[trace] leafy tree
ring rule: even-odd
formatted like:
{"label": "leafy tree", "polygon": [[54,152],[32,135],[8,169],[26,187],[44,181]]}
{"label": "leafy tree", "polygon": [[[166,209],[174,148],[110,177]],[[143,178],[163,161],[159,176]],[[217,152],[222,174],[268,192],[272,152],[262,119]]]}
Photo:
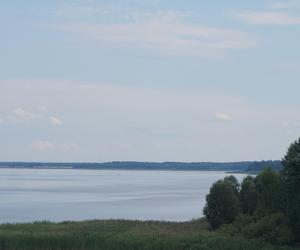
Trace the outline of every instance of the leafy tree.
{"label": "leafy tree", "polygon": [[231,185],[235,193],[238,194],[239,192],[240,186],[238,180],[232,175],[228,176],[227,175],[224,179],[224,182],[226,182]]}
{"label": "leafy tree", "polygon": [[257,194],[257,206],[258,212],[262,214],[266,214],[276,212],[282,212],[284,205],[284,187],[283,180],[279,173],[275,172],[271,168],[267,168],[258,175],[255,179]]}
{"label": "leafy tree", "polygon": [[243,213],[250,215],[253,215],[257,208],[257,201],[258,195],[255,182],[255,178],[251,176],[247,176],[243,181],[241,185],[240,196],[241,205]]}
{"label": "leafy tree", "polygon": [[236,187],[237,182],[235,177],[226,178],[215,183],[213,185],[210,190],[210,193],[206,197],[206,205],[204,209],[204,214],[213,230],[214,229],[219,228],[221,225],[233,222],[236,217],[240,212],[240,204]]}
{"label": "leafy tree", "polygon": [[300,138],[292,144],[289,148],[287,153],[282,162],[284,166],[282,173],[284,178],[286,189],[288,202],[287,203],[287,212],[291,226],[292,226],[294,233],[300,241]]}

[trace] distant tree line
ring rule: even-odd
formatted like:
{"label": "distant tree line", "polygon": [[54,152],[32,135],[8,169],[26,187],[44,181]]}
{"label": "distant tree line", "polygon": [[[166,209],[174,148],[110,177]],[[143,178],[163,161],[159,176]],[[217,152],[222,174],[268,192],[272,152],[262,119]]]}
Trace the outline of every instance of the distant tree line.
{"label": "distant tree line", "polygon": [[0,162],[0,168],[12,168],[45,169],[78,169],[121,170],[187,170],[216,171],[239,172],[258,172],[263,170],[266,165],[270,166],[276,170],[278,170],[281,165],[280,161],[259,161],[255,162],[251,161],[241,162],[147,162],[125,161],[113,161],[115,162],[92,163],[77,163],[67,162],[63,163],[57,162],[49,162],[51,163],[43,162]]}
{"label": "distant tree line", "polygon": [[234,176],[228,176],[212,185],[209,193],[206,197],[206,205],[204,209],[204,213],[212,230],[217,229],[231,235],[239,235],[248,238],[260,238],[269,242],[279,244],[300,244],[300,139],[291,144],[285,157],[283,158],[281,171],[275,171],[270,167],[264,167],[264,170],[256,176],[247,176],[240,185]]}
{"label": "distant tree line", "polygon": [[281,171],[283,169],[283,165],[281,161],[256,161],[252,163],[248,166],[247,172],[259,172],[267,168],[271,168],[276,171]]}

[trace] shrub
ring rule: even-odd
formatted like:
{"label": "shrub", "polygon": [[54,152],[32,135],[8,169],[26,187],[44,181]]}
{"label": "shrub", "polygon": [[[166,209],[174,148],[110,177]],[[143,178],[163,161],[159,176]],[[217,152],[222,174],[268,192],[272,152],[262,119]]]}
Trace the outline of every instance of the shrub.
{"label": "shrub", "polygon": [[283,245],[290,244],[294,240],[292,232],[287,223],[287,219],[285,215],[281,213],[275,213],[267,215],[261,217],[256,215],[257,216],[242,215],[238,216],[233,223],[222,228],[221,231],[232,236],[240,235],[246,238],[251,239],[260,239],[273,244],[279,244]]}

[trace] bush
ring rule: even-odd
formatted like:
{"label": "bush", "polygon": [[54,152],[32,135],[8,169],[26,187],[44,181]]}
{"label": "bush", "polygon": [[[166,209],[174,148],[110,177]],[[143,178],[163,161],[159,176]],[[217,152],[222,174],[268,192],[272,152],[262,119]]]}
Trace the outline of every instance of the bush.
{"label": "bush", "polygon": [[260,239],[273,244],[278,244],[283,245],[290,244],[294,240],[292,232],[287,223],[287,219],[285,215],[281,213],[274,213],[261,217],[257,216],[242,215],[238,216],[234,222],[230,225],[224,226],[221,231],[232,236],[240,235],[246,238],[251,239]]}

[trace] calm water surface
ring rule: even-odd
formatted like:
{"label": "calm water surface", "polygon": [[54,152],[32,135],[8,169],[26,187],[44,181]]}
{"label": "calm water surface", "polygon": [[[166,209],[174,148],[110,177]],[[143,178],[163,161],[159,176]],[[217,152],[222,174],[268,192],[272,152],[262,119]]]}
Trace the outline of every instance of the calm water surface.
{"label": "calm water surface", "polygon": [[[183,221],[201,217],[206,195],[212,183],[228,175],[222,172],[190,171],[140,171],[96,170],[46,169],[42,170],[30,169],[0,169],[0,223],[7,222],[27,222],[41,220],[61,221],[68,220],[104,219],[117,218],[126,219]],[[240,180],[246,175],[240,174],[234,174]]]}

